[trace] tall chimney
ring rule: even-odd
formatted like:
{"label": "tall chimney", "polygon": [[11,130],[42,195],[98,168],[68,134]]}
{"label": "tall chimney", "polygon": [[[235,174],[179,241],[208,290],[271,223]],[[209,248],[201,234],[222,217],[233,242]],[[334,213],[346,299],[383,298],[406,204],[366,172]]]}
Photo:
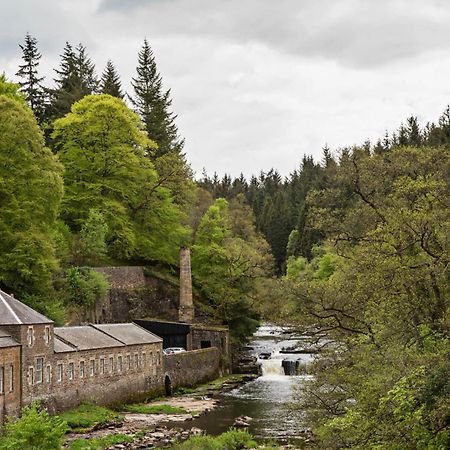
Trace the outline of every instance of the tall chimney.
{"label": "tall chimney", "polygon": [[192,291],[191,265],[190,260],[190,249],[183,246],[180,250],[180,290],[179,313],[179,321],[182,322],[192,323],[194,316],[194,311]]}

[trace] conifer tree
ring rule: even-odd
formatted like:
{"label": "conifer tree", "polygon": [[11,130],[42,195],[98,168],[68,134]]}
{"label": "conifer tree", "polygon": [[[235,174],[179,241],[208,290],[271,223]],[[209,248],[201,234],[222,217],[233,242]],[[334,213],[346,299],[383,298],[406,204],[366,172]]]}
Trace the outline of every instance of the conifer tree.
{"label": "conifer tree", "polygon": [[55,80],[57,87],[52,93],[51,117],[56,118],[61,117],[70,111],[71,105],[85,96],[96,92],[98,87],[98,81],[95,74],[95,67],[92,61],[86,53],[86,49],[81,43],[75,48],[67,41],[62,54],[59,69],[54,69],[58,76]]}
{"label": "conifer tree", "polygon": [[111,60],[108,60],[105,68],[103,72],[101,77],[100,88],[101,93],[110,95],[118,98],[123,99],[124,95],[122,91],[120,78]]}
{"label": "conifer tree", "polygon": [[162,80],[160,73],[158,72],[153,52],[147,40],[145,38],[143,46],[138,56],[137,76],[132,79],[132,86],[135,94],[130,99],[136,111],[144,121],[148,134],[158,145],[158,149],[151,155],[155,159],[165,154],[173,151],[180,154],[183,148],[184,142],[178,135],[178,130],[175,122],[176,116],[170,110],[172,101],[170,97],[170,90],[163,91]]}
{"label": "conifer tree", "polygon": [[44,77],[39,77],[38,72],[38,68],[41,57],[41,53],[38,51],[37,44],[37,40],[27,33],[25,37],[25,41],[23,45],[19,45],[23,53],[22,58],[24,62],[22,65],[19,65],[19,69],[16,75],[24,80],[20,82],[21,90],[25,95],[28,103],[32,110],[38,122],[41,123],[44,121],[46,102],[46,93],[41,83],[44,79]]}

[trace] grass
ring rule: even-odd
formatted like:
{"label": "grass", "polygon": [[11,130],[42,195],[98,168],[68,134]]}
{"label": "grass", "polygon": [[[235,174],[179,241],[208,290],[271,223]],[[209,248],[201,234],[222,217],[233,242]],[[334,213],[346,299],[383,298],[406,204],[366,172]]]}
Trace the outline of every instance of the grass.
{"label": "grass", "polygon": [[156,405],[134,404],[124,405],[122,409],[124,411],[132,413],[149,414],[188,414],[188,411],[183,408],[179,407],[175,407],[168,405]]}
{"label": "grass", "polygon": [[71,431],[80,433],[88,431],[95,426],[105,424],[123,419],[119,414],[107,408],[85,403],[74,409],[62,413],[59,417],[65,421],[66,421]]}
{"label": "grass", "polygon": [[101,438],[79,439],[73,440],[70,444],[70,450],[102,450],[112,445],[121,444],[133,441],[136,436],[132,435],[118,434],[111,434]]}

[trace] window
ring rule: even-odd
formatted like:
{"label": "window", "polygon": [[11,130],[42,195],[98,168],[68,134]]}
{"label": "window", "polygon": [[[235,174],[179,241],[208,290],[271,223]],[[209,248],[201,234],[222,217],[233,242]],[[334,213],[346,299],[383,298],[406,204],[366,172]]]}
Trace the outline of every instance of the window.
{"label": "window", "polygon": [[122,372],[123,367],[122,356],[120,355],[118,356],[118,360],[117,364],[118,366],[117,368],[118,372]]}
{"label": "window", "polygon": [[146,354],[144,351],[142,354],[142,364],[145,369],[146,366]]}
{"label": "window", "polygon": [[43,382],[43,359],[41,356],[40,358],[36,358],[36,373],[35,382],[38,384]]}
{"label": "window", "polygon": [[70,362],[68,366],[68,376],[69,380],[73,380],[74,378],[74,363],[72,362]]}
{"label": "window", "polygon": [[28,381],[29,385],[32,385],[34,382],[34,369],[33,367],[29,367],[28,377]]}
{"label": "window", "polygon": [[12,392],[14,391],[14,366],[12,365],[10,365],[9,376],[9,391]]}
{"label": "window", "polygon": [[134,355],[135,359],[135,368],[138,369],[139,365],[139,356],[137,353]]}
{"label": "window", "polygon": [[102,374],[102,376],[105,372],[105,360],[104,358],[100,358],[100,374]]}
{"label": "window", "polygon": [[159,352],[157,352],[157,361],[158,359],[157,364],[160,365],[161,363],[161,353]]}
{"label": "window", "polygon": [[128,353],[127,358],[127,367],[129,371],[131,368],[131,357]]}
{"label": "window", "polygon": [[95,361],[96,360],[92,359],[90,361],[90,376],[94,376],[95,374]]}
{"label": "window", "polygon": [[50,383],[51,379],[51,367],[52,366],[48,365],[46,367],[46,382],[49,383]]}
{"label": "window", "polygon": [[44,333],[44,341],[47,346],[49,345],[50,341],[50,328],[49,326],[45,326]]}
{"label": "window", "polygon": [[114,371],[114,358],[112,355],[109,359],[109,367],[110,373],[113,373]]}
{"label": "window", "polygon": [[63,378],[63,364],[61,363],[57,365],[57,378],[58,382],[61,382]]}
{"label": "window", "polygon": [[34,342],[34,331],[32,326],[29,326],[27,332],[27,342],[29,347],[32,347]]}
{"label": "window", "polygon": [[85,374],[85,363],[84,361],[80,361],[79,370],[79,374],[80,378],[83,378]]}
{"label": "window", "polygon": [[4,367],[0,367],[0,394],[3,394],[4,392]]}

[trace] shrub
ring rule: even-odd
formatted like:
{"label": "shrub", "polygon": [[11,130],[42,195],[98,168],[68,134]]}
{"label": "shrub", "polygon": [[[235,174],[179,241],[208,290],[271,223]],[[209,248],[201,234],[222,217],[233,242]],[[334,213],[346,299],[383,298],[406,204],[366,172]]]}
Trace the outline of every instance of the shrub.
{"label": "shrub", "polygon": [[103,297],[106,293],[109,285],[104,275],[87,267],[72,267],[67,272],[67,299],[69,303],[85,306],[92,306],[95,302]]}
{"label": "shrub", "polygon": [[0,450],[60,450],[67,430],[67,425],[64,420],[56,417],[50,417],[47,412],[36,403],[28,407],[23,408],[21,418],[13,422],[8,423],[6,427],[6,433],[0,440]]}

